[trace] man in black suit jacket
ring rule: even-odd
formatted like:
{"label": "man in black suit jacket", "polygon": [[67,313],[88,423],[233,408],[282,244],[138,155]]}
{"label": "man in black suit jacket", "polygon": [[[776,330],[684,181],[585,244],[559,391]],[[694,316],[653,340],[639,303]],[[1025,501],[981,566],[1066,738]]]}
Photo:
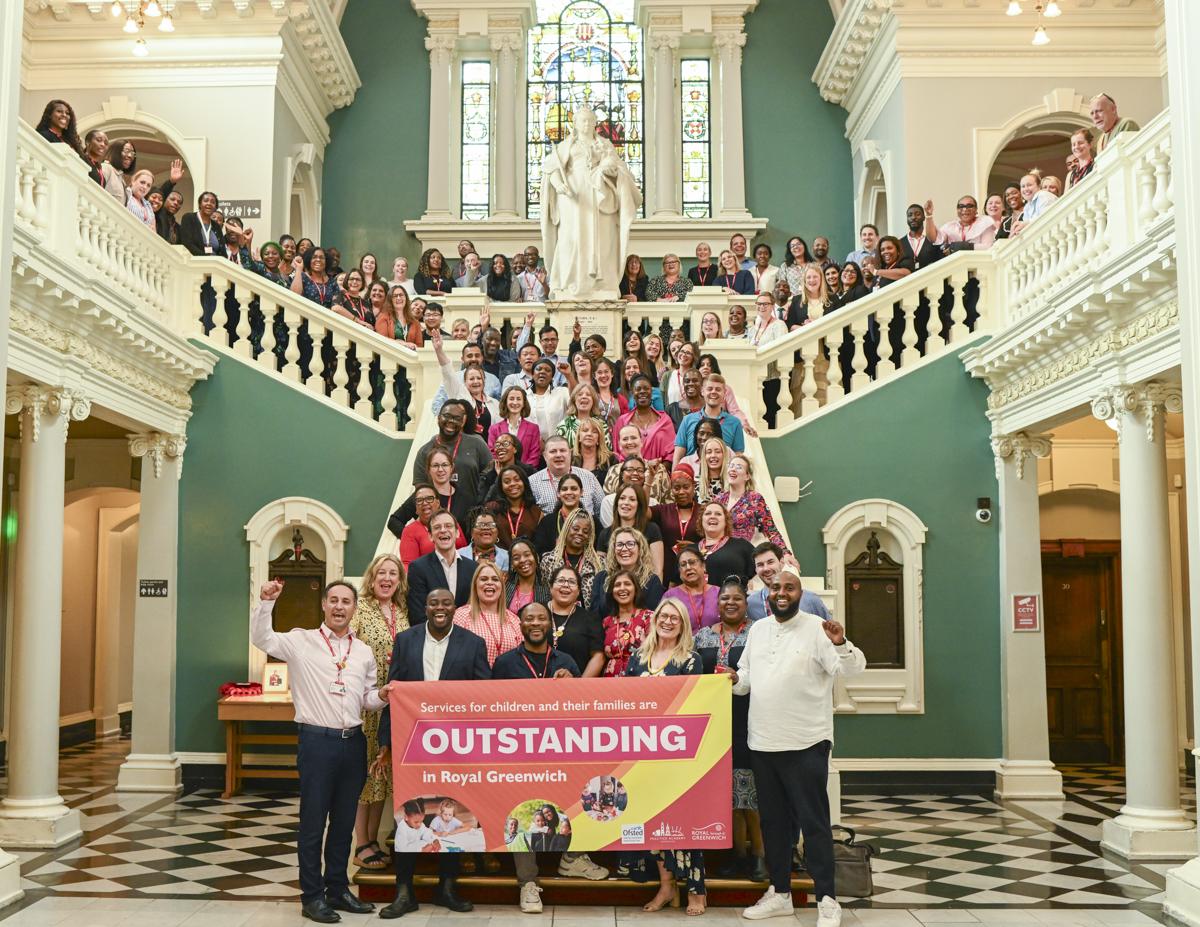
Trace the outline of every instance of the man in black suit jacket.
{"label": "man in black suit jacket", "polygon": [[179,224],[179,241],[192,255],[222,255],[222,235],[220,227],[213,221],[213,214],[217,211],[218,201],[216,194],[206,190],[198,197],[198,211],[185,214]]}
{"label": "man in black suit jacket", "polygon": [[[447,587],[453,593],[456,606],[460,607],[468,603],[472,580],[476,564],[470,559],[459,555],[455,546],[458,534],[457,521],[451,513],[443,510],[436,513],[430,520],[429,529],[434,546],[434,551],[416,559],[409,565],[407,606],[410,625],[415,625],[426,620],[426,597],[430,590]],[[453,589],[446,569],[450,569],[455,573]]]}
{"label": "man in black suit jacket", "polygon": [[906,211],[906,221],[909,232],[900,239],[902,260],[906,258],[912,261],[917,270],[940,259],[943,255],[942,249],[934,244],[925,234],[926,216],[924,208],[917,204],[911,204]]}
{"label": "man in black suit jacket", "polygon": [[[487,680],[491,675],[484,640],[466,629],[453,624],[455,601],[450,592],[444,586],[432,588],[425,596],[422,603],[426,621],[396,636],[389,666],[388,682],[430,681],[426,674],[427,668],[434,671],[432,678],[440,680]],[[409,852],[396,852],[394,856],[397,889],[394,901],[380,912],[381,918],[390,919],[418,910],[412,883],[413,871],[417,854]],[[433,900],[435,904],[460,912],[472,911],[473,905],[456,894],[454,882],[458,872],[459,853],[439,853],[438,860],[440,882]],[[376,769],[388,770],[391,763],[390,705],[385,705],[381,715],[378,736],[380,748],[376,762]],[[397,827],[407,827],[405,821],[398,817]]]}

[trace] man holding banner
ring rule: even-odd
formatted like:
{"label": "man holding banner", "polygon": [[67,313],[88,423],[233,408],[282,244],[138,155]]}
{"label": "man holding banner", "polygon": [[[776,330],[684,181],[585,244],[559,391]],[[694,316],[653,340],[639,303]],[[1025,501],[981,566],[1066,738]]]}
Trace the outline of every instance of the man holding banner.
{"label": "man holding banner", "polygon": [[[426,621],[396,636],[389,666],[388,682],[417,682],[433,680],[481,680],[491,677],[484,640],[468,630],[454,625],[455,597],[447,588],[434,588],[427,593],[423,602]],[[441,843],[425,833],[423,806],[419,802],[407,801],[396,810],[397,838],[394,857],[396,873],[396,894],[394,900],[379,913],[382,919],[398,918],[419,908],[413,888],[413,874],[418,852],[438,852],[439,884],[433,903],[457,912],[471,911],[474,905],[456,894],[455,882],[459,869],[459,854],[439,852]],[[383,709],[378,734],[380,747],[375,768],[391,772],[391,718],[389,705]],[[401,841],[401,836],[411,838],[406,842]]]}
{"label": "man holding banner", "polygon": [[[558,679],[579,677],[579,668],[571,657],[559,649],[550,647],[551,618],[547,606],[537,602],[529,602],[520,610],[519,615],[523,644],[498,657],[492,669],[492,679]],[[538,873],[537,856],[535,852],[514,852],[512,856],[520,891],[520,910],[524,913],[541,913],[543,909],[537,877]]]}
{"label": "man holding banner", "polygon": [[818,911],[817,927],[840,927],[841,911],[835,896],[833,847],[827,786],[828,764],[833,738],[832,692],[835,676],[852,676],[866,669],[866,657],[846,639],[842,624],[799,611],[803,590],[796,565],[785,563],[772,582],[769,602],[773,615],[752,624],[732,682],[734,695],[750,695],[747,738],[759,802],[770,888],[756,904],[742,912],[747,920],[792,915],[791,875],[792,853],[800,832],[804,837],[806,866],[813,879]]}

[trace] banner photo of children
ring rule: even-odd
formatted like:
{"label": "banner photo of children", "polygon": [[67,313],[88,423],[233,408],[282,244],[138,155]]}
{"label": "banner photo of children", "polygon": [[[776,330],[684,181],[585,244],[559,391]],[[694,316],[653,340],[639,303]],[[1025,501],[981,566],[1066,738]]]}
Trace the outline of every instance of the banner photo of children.
{"label": "banner photo of children", "polygon": [[539,799],[530,799],[513,808],[505,822],[505,847],[512,852],[561,852],[569,849],[572,833],[570,821],[564,811],[551,802]]}
{"label": "banner photo of children", "polygon": [[482,852],[487,848],[483,830],[474,814],[455,799],[443,796],[422,796],[406,800],[397,818],[396,853]]}
{"label": "banner photo of children", "polygon": [[595,821],[607,821],[619,818],[628,806],[628,796],[624,784],[614,776],[604,775],[590,778],[580,795],[581,807]]}

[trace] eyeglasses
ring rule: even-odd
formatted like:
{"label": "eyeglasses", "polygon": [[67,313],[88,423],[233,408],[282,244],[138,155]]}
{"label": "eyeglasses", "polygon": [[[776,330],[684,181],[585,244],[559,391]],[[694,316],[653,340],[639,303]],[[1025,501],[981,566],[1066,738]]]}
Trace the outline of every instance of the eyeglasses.
{"label": "eyeglasses", "polygon": [[575,579],[568,576],[561,576],[555,580],[554,585],[565,586],[578,586],[578,581]]}
{"label": "eyeglasses", "polygon": [[614,543],[614,548],[618,550],[625,550],[636,549],[638,545],[637,545],[636,541],[619,541]]}
{"label": "eyeglasses", "polygon": [[415,501],[417,505],[421,505],[432,504],[437,501],[437,497],[418,497]]}
{"label": "eyeglasses", "polygon": [[974,203],[960,203],[955,207],[959,210],[970,209],[977,208],[977,205]]}

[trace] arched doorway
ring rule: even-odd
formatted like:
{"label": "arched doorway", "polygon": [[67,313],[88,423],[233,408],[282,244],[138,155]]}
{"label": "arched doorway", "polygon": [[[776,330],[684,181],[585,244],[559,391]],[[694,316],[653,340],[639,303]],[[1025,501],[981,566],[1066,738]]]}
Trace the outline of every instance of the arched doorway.
{"label": "arched doorway", "polygon": [[887,184],[882,163],[877,159],[873,158],[865,161],[860,191],[859,206],[860,226],[867,223],[873,224],[879,229],[881,234],[885,233],[888,227],[888,199]]}
{"label": "arched doorway", "polygon": [[1056,176],[1065,181],[1065,160],[1070,152],[1070,136],[1076,129],[1087,126],[1086,121],[1071,114],[1060,114],[1061,118],[1039,120],[1040,125],[1027,127],[1011,139],[998,153],[991,166],[985,195],[1002,192],[1007,184],[1019,182],[1021,176],[1036,168],[1046,175]]}

